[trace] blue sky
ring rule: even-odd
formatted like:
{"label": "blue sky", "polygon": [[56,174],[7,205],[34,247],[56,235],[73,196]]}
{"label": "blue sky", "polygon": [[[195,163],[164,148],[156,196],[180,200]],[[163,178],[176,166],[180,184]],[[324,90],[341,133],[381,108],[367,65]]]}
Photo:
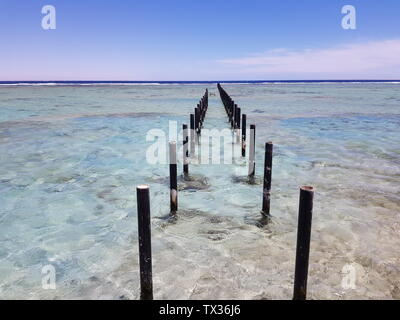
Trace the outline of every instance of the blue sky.
{"label": "blue sky", "polygon": [[[72,1],[68,0],[17,0],[0,0],[0,80],[216,80],[323,79],[400,79],[400,1],[396,0],[305,0],[301,1],[295,0],[149,0],[145,1],[103,0]],[[357,13],[357,30],[345,30],[341,27],[342,7],[349,4],[355,6]],[[43,30],[41,26],[42,15],[41,10],[44,5],[52,5],[56,7],[57,21],[56,30]]]}

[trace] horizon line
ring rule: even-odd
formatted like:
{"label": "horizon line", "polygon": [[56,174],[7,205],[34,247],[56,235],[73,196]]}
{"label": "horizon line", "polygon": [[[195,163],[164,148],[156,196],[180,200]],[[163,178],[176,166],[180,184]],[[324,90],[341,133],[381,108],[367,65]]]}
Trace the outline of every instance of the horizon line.
{"label": "horizon line", "polygon": [[385,82],[400,81],[400,79],[360,79],[354,78],[356,79],[300,79],[296,80],[290,79],[278,80],[274,79],[268,80],[261,79],[261,80],[199,80],[0,80],[0,83],[5,84],[9,83],[13,84],[20,83],[228,83],[251,82]]}

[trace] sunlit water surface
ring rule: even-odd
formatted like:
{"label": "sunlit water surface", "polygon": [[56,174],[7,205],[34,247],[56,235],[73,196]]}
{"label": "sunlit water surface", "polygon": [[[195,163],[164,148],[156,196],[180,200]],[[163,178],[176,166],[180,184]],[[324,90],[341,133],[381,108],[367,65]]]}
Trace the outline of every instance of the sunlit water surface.
{"label": "sunlit water surface", "polygon": [[[237,154],[232,165],[190,165],[191,174],[206,183],[198,190],[188,189],[180,191],[178,219],[173,224],[163,219],[169,211],[168,165],[150,165],[146,161],[146,149],[154,143],[145,139],[150,129],[162,129],[168,134],[169,121],[177,121],[178,127],[189,122],[189,116],[207,86],[211,94],[205,128],[229,128],[215,85],[47,86],[0,86],[0,297],[8,299],[137,299],[139,294],[137,224],[135,185],[150,184],[151,194],[154,295],[156,299],[290,299],[292,294],[296,240],[299,185],[312,185],[316,187],[309,272],[308,297],[312,299],[400,299],[400,84],[319,84],[223,85],[247,116],[249,122],[257,125],[256,158],[256,176],[261,179],[265,141],[274,141],[274,153],[272,197],[272,221],[264,227],[259,226],[262,184],[251,185],[240,182],[247,172],[247,162]],[[45,290],[42,286],[42,267],[53,265],[56,271],[56,290]],[[355,281],[348,280],[349,264],[354,271]]]}

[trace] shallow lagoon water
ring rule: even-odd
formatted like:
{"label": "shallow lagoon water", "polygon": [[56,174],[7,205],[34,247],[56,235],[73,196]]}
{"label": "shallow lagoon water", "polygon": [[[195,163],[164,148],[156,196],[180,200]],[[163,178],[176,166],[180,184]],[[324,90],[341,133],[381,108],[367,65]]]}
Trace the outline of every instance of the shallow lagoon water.
{"label": "shallow lagoon water", "polygon": [[[235,163],[228,165],[190,165],[190,172],[208,183],[200,190],[182,190],[179,194],[179,215],[173,224],[163,219],[169,209],[168,166],[147,164],[144,151],[152,144],[145,139],[150,129],[163,129],[167,134],[169,122],[188,123],[189,115],[206,88],[217,96],[210,96],[205,128],[229,128],[215,85],[43,86],[1,86],[0,94],[0,296],[4,298],[85,299],[137,299],[139,295],[138,255],[135,186],[144,183],[150,184],[152,209],[154,296],[158,299],[290,299],[292,294],[297,224],[298,189],[299,185],[313,185],[316,189],[310,260],[308,296],[313,299],[400,299],[400,256],[397,249],[400,244],[400,97],[399,84],[357,83],[303,84],[228,84],[222,85],[248,116],[248,122],[257,124],[256,175],[261,179],[264,142],[274,141],[272,222],[260,228],[261,184],[250,185],[238,182],[247,172],[246,162],[238,154],[239,146],[235,145]],[[56,290],[42,289],[42,267],[51,264],[56,270]],[[355,286],[351,289],[342,286],[345,265],[354,266]]]}

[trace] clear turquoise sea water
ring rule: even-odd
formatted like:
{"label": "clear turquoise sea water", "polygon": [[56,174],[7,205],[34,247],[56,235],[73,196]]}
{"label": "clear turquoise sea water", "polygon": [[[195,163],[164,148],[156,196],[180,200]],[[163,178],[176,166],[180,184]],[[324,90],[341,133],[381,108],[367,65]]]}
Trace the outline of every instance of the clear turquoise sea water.
{"label": "clear turquoise sea water", "polygon": [[[144,151],[152,144],[146,141],[147,131],[159,128],[168,133],[169,120],[188,124],[190,113],[207,87],[211,93],[205,127],[222,129],[229,127],[215,84],[163,85],[0,86],[0,298],[18,298],[69,299],[124,298],[137,299],[139,295],[138,255],[135,186],[143,183],[150,184],[152,210],[154,294],[157,299],[250,299],[254,298],[291,299],[297,226],[298,186],[306,184],[316,187],[309,276],[309,297],[317,299],[400,298],[400,93],[400,83],[344,83],[270,84],[228,84],[222,85],[247,115],[249,122],[257,125],[256,173],[261,179],[264,142],[272,140],[274,144],[272,222],[263,228],[257,226],[261,205],[261,186],[238,183],[236,177],[247,175],[246,161],[239,156],[232,165],[190,165],[191,173],[207,178],[208,187],[198,191],[184,190],[179,193],[180,215],[173,225],[162,219],[169,209],[168,166],[147,164]],[[42,289],[42,267],[53,264],[56,271],[56,290]],[[342,287],[344,265],[352,265],[356,273],[355,289]]]}

